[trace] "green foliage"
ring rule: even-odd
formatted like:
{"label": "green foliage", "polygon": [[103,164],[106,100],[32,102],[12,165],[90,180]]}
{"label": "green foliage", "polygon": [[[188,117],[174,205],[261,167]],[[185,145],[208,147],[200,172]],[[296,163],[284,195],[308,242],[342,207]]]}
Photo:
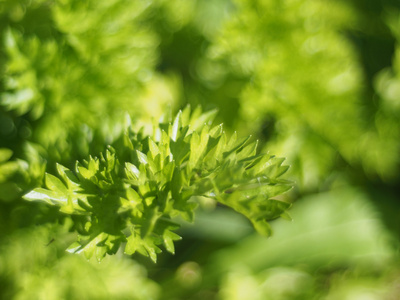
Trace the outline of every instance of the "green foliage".
{"label": "green foliage", "polygon": [[[251,82],[243,86],[240,98],[240,126],[247,126],[253,132],[262,127],[264,122],[270,125],[267,136],[271,137],[268,145],[278,152],[287,153],[291,160],[297,159],[295,169],[303,179],[300,183],[309,187],[318,185],[332,166],[334,153],[331,149],[336,147],[344,157],[350,158],[355,147],[351,146],[363,129],[358,92],[362,81],[360,68],[355,64],[355,54],[351,45],[338,31],[345,24],[350,26],[354,22],[345,4],[335,2],[328,5],[323,1],[236,1],[238,9],[234,17],[224,24],[223,31],[209,51],[209,56],[236,74],[252,78]],[[343,135],[341,127],[346,128],[347,135]],[[248,123],[249,118],[254,122]]]}
{"label": "green foliage", "polygon": [[12,176],[17,172],[20,166],[17,162],[13,161],[9,161],[13,153],[10,149],[0,148],[0,200],[11,200],[15,198],[18,193],[18,188],[15,183],[11,181]]}
{"label": "green foliage", "polygon": [[[8,141],[29,140],[42,146],[49,159],[59,162],[69,163],[71,159],[85,157],[90,153],[98,153],[120,133],[123,128],[124,113],[129,112],[135,120],[148,118],[146,106],[148,101],[155,113],[164,106],[163,99],[169,99],[168,95],[172,89],[164,86],[165,79],[154,75],[157,53],[158,36],[146,25],[149,3],[142,1],[109,1],[105,3],[97,1],[12,1],[0,4],[3,8],[3,13],[0,17],[3,21],[2,48],[6,58],[3,63],[2,86],[0,105],[7,114],[7,121],[11,129],[3,133]],[[164,93],[160,93],[158,102],[148,100],[145,84],[157,89],[163,88]],[[32,22],[31,14],[40,14],[40,22],[36,20]]]}
{"label": "green foliage", "polygon": [[[399,1],[247,0],[109,0],[0,0],[0,299],[314,299],[397,298],[398,256],[390,243],[386,243],[387,225],[392,231],[392,241],[397,246],[400,229],[398,180],[400,175],[399,50]],[[257,147],[286,158],[297,188],[291,194],[281,195],[290,187],[281,174],[287,170],[280,158],[255,152]],[[174,120],[170,114],[189,103],[194,107],[200,104],[206,113],[184,111]],[[271,223],[275,236],[266,239],[271,230],[267,220],[279,217],[291,219],[286,210],[294,200],[293,221],[277,220]],[[252,134],[260,143],[235,137]],[[223,123],[224,127],[210,125],[217,108],[216,124]],[[162,249],[177,255],[157,255]],[[140,253],[152,259],[124,253]]]}
{"label": "green foliage", "polygon": [[41,181],[45,170],[45,164],[33,147],[27,144],[25,150],[26,155],[29,160],[29,165],[26,161],[19,159],[15,159],[13,153],[10,149],[0,148],[0,200],[11,203],[17,199],[28,189],[38,185]]}
{"label": "green foliage", "polygon": [[[205,55],[212,67],[222,71],[218,78],[203,80],[226,85],[233,82],[231,78],[232,74],[245,79],[237,96],[239,104],[236,126],[264,136],[268,143],[267,148],[275,153],[284,153],[288,160],[293,166],[293,173],[299,180],[299,187],[309,190],[316,189],[325,182],[334,169],[347,165],[361,169],[369,177],[380,177],[384,180],[394,179],[397,175],[399,141],[393,134],[398,126],[398,118],[393,116],[393,111],[386,109],[386,101],[382,101],[369,91],[366,77],[372,77],[377,74],[365,74],[355,42],[364,28],[363,17],[355,12],[351,1],[336,1],[327,3],[319,0],[305,1],[246,1],[236,0],[235,4],[237,8],[230,19],[223,24],[221,33],[215,36]],[[386,28],[370,26],[368,30],[379,30],[382,36],[388,35]],[[394,93],[395,85],[391,85],[392,89],[381,88],[383,94]],[[369,54],[368,60],[378,55]]]}
{"label": "green foliage", "polygon": [[391,163],[392,172],[395,173],[395,168],[400,164],[400,158],[398,154],[398,150],[400,146],[400,142],[397,134],[400,130],[400,124],[399,120],[400,112],[400,106],[399,102],[400,96],[400,32],[399,27],[400,21],[400,17],[399,13],[393,13],[388,19],[388,23],[396,42],[395,46],[394,55],[392,59],[392,66],[384,69],[380,72],[379,72],[374,81],[375,87],[377,92],[380,97],[380,101],[379,110],[377,111],[375,124],[376,128],[376,134],[382,138],[380,140],[379,157],[384,153],[386,160]]}
{"label": "green foliage", "polygon": [[80,235],[78,241],[68,249],[72,252],[83,252],[88,259],[94,254],[100,261],[106,253],[113,254],[119,249],[121,242],[126,242],[125,253],[130,254],[137,252],[149,257],[155,262],[162,244],[167,251],[174,253],[174,241],[179,240],[179,236],[173,232],[178,227],[172,218],[179,216],[189,221],[193,220],[196,204],[191,198],[195,196],[205,196],[234,209],[248,218],[259,233],[269,236],[272,232],[267,221],[279,217],[290,207],[289,203],[272,199],[292,188],[290,182],[280,178],[289,168],[282,165],[283,160],[267,154],[256,154],[257,142],[248,143],[249,138],[238,139],[236,133],[228,139],[221,125],[210,127],[216,111],[212,111],[202,114],[198,108],[191,115],[189,107],[177,115],[172,123],[159,123],[152,135],[147,136],[128,129],[122,139],[122,143],[109,148],[100,158],[95,157],[76,164],[75,173],[60,165],[56,165],[60,179],[50,174],[46,174],[45,179],[46,188],[37,188],[23,196],[27,200],[37,200],[61,207],[60,211],[67,214],[78,215],[75,225]]}
{"label": "green foliage", "polygon": [[[275,234],[273,241],[260,238],[256,235],[249,236],[240,243],[211,255],[207,272],[208,276],[217,273],[223,278],[220,293],[221,299],[351,299],[355,297],[378,299],[389,299],[396,294],[396,271],[387,267],[392,261],[395,250],[390,246],[390,236],[384,231],[373,206],[366,201],[367,195],[355,188],[345,188],[306,197],[296,204],[291,211],[295,224],[277,220],[274,226]],[[342,265],[352,265],[347,269],[342,269]],[[243,289],[247,291],[246,295],[240,294]]]}
{"label": "green foliage", "polygon": [[70,299],[157,299],[160,291],[156,283],[147,278],[146,270],[137,263],[124,257],[110,256],[101,263],[92,264],[82,257],[65,253],[64,249],[65,245],[62,240],[69,239],[62,227],[53,225],[26,229],[12,234],[3,242],[0,248],[2,254],[0,258],[0,298],[5,299]]}

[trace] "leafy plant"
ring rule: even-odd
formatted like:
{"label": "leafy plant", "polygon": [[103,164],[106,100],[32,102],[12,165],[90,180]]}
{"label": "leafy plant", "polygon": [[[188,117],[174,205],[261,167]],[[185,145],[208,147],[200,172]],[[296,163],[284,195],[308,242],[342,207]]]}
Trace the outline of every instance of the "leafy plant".
{"label": "leafy plant", "polygon": [[[146,87],[165,81],[158,76],[153,76],[157,58],[156,47],[159,42],[154,30],[150,30],[145,23],[149,8],[149,3],[118,0],[105,3],[97,1],[42,1],[9,0],[0,2],[0,20],[3,29],[1,33],[1,50],[4,55],[1,62],[2,75],[0,107],[6,114],[0,114],[0,120],[5,117],[13,130],[0,130],[5,139],[0,141],[1,147],[11,148],[14,143],[22,143],[26,140],[40,144],[46,151],[45,156],[50,160],[66,164],[94,153],[102,151],[104,145],[111,142],[120,133],[121,125],[125,111],[129,112],[135,120],[147,117]],[[163,108],[163,95],[158,103],[150,102],[154,111]],[[63,122],[63,126],[58,126],[59,122]]]}
{"label": "leafy plant", "polygon": [[[360,32],[374,28],[382,40],[390,32],[382,26],[370,26],[372,20],[364,21],[362,15],[356,14],[353,1],[336,1],[328,3],[319,0],[305,1],[253,1],[235,0],[237,9],[229,20],[223,24],[221,32],[215,37],[206,54],[213,69],[223,70],[218,81],[228,81],[231,73],[247,79],[236,95],[240,104],[236,126],[261,135],[268,143],[267,147],[276,154],[283,153],[293,167],[292,173],[297,179],[300,190],[316,191],[331,178],[332,172],[350,166],[365,173],[367,177],[380,177],[384,180],[396,178],[398,170],[398,138],[394,137],[399,119],[393,116],[398,95],[395,80],[389,80],[396,71],[396,60],[393,64],[394,70],[385,73],[379,88],[386,99],[393,97],[396,101],[383,101],[369,90],[367,79],[377,74],[366,74],[360,61],[361,51],[372,51],[368,48],[357,51],[362,42],[356,43]],[[398,23],[392,21],[392,28],[398,28]],[[368,59],[379,54],[367,53]],[[376,20],[376,25],[383,20]]]}
{"label": "leafy plant", "polygon": [[205,196],[234,209],[248,218],[259,233],[269,236],[272,232],[267,221],[284,215],[290,204],[272,198],[285,192],[291,188],[291,183],[279,177],[287,171],[288,166],[281,166],[284,159],[265,154],[256,154],[257,142],[249,142],[249,137],[238,140],[236,133],[228,139],[221,125],[210,127],[216,111],[210,111],[204,114],[198,109],[191,114],[189,106],[178,114],[172,122],[159,124],[149,136],[128,128],[120,143],[108,148],[100,157],[91,157],[81,163],[76,162],[75,173],[61,165],[57,165],[59,178],[47,173],[45,179],[46,188],[37,188],[25,195],[24,199],[43,201],[60,207],[61,212],[75,216],[75,227],[79,233],[78,241],[70,246],[69,251],[76,253],[83,252],[89,259],[93,254],[100,260],[107,254],[114,254],[119,248],[122,242],[126,242],[125,253],[132,254],[136,252],[149,257],[155,262],[161,245],[169,252],[174,253],[174,241],[181,239],[174,231],[178,226],[172,219],[178,215],[188,221],[192,221],[197,203],[193,200],[193,196]]}
{"label": "leafy plant", "polygon": [[[385,224],[398,236],[400,231],[398,198],[399,164],[400,27],[398,11],[384,6],[399,7],[398,1],[240,0],[189,1],[183,0],[109,1],[83,0],[0,0],[0,126],[0,299],[11,299],[296,299],[393,298],[397,295],[398,255],[386,238]],[[297,187],[294,194],[280,196],[292,186],[282,174],[287,170],[281,158],[259,153],[263,148],[285,158]],[[297,204],[291,212],[294,222],[273,221],[275,235],[271,240],[264,237],[272,232],[267,221],[279,217],[287,218],[288,197]],[[186,109],[173,118],[169,112],[155,123],[168,106],[173,112],[189,103],[193,107],[199,105],[209,113]],[[220,109],[214,124],[224,123],[224,127],[211,125],[215,115],[214,108]],[[179,254],[159,256],[160,250]]]}

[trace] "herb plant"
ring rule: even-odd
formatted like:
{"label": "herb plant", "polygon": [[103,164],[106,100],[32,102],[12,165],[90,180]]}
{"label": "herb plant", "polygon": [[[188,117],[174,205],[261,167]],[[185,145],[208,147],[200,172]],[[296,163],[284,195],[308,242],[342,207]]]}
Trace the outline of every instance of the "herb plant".
{"label": "herb plant", "polygon": [[59,206],[62,213],[75,216],[75,227],[79,234],[78,240],[69,247],[70,252],[78,253],[83,252],[88,259],[94,254],[99,261],[107,254],[114,254],[120,247],[122,242],[126,242],[124,253],[131,254],[136,252],[149,257],[156,263],[161,244],[169,252],[174,253],[174,241],[181,239],[174,231],[178,226],[174,219],[177,215],[188,221],[193,221],[196,204],[193,197],[200,196],[208,197],[221,204],[232,208],[249,219],[257,231],[266,236],[271,235],[271,229],[267,221],[284,215],[290,204],[272,198],[285,192],[291,188],[291,183],[281,178],[289,167],[281,165],[284,159],[265,154],[256,154],[257,142],[249,142],[250,137],[238,139],[236,133],[228,139],[222,125],[210,126],[216,111],[203,113],[198,109],[191,114],[189,106],[175,116],[173,122],[159,124],[150,135],[135,132],[129,126],[117,145],[108,149],[98,157],[90,157],[82,162],[77,162],[74,172],[59,164],[57,165],[58,177],[50,174],[45,175],[45,188],[36,188],[23,197],[27,200],[36,200]]}

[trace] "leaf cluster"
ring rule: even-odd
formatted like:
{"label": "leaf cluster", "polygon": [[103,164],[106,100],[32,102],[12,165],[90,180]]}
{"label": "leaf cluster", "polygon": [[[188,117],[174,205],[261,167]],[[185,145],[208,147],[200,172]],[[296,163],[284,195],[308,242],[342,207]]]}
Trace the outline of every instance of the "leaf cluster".
{"label": "leaf cluster", "polygon": [[174,231],[179,227],[173,219],[179,216],[188,221],[192,221],[197,204],[194,200],[194,196],[203,196],[211,198],[223,205],[230,207],[247,217],[252,223],[257,231],[267,236],[272,233],[267,221],[284,215],[290,204],[272,198],[285,192],[291,188],[291,183],[280,178],[289,168],[282,165],[284,159],[265,154],[256,154],[257,142],[249,142],[250,137],[239,139],[235,133],[229,139],[223,130],[223,125],[211,126],[216,111],[201,113],[200,108],[192,112],[188,106],[172,120],[163,121],[155,126],[152,134],[146,135],[141,131],[137,133],[128,127],[120,142],[109,148],[98,157],[90,157],[82,162],[77,162],[74,171],[57,164],[58,177],[46,173],[45,180],[46,188],[36,188],[23,197],[27,200],[36,200],[60,207],[60,211],[74,216],[75,227],[79,234],[78,241],[69,248],[70,252],[78,253],[83,252],[88,258],[94,255],[100,260],[107,254],[113,254],[125,243],[125,254],[132,254],[137,252],[156,261],[161,245],[169,252],[174,253],[174,241],[181,239]]}

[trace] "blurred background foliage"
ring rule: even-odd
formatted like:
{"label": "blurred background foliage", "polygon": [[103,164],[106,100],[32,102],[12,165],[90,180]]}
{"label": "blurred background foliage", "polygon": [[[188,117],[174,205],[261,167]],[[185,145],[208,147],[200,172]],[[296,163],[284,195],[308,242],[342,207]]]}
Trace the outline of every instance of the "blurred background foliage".
{"label": "blurred background foliage", "polygon": [[[349,299],[396,299],[399,292],[400,182],[400,3],[395,0],[308,1],[302,0],[169,0],[108,0],[0,0],[0,241],[0,298],[7,299]],[[99,264],[64,252],[69,240],[73,240],[70,220],[56,210],[37,203],[25,203],[20,196],[42,182],[45,168],[54,171],[56,162],[72,167],[75,161],[98,153],[118,139],[129,114],[136,127],[149,126],[166,110],[176,111],[188,104],[219,110],[218,121],[223,122],[227,131],[254,135],[264,150],[287,158],[296,188],[282,200],[295,202],[291,213],[294,221],[278,220],[272,224],[275,234],[269,239],[258,236],[244,218],[203,198],[194,224],[183,223],[175,256],[162,254],[156,266],[138,256],[129,257],[119,254]]]}

